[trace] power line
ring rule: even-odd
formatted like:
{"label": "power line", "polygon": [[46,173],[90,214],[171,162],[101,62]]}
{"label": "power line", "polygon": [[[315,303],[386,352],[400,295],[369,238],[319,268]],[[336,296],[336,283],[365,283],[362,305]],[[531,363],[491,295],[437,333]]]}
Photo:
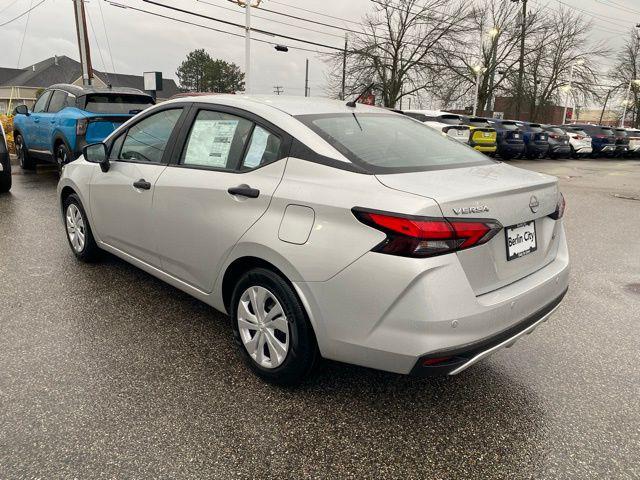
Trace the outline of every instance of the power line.
{"label": "power line", "polygon": [[2,27],[11,23],[17,20],[26,15],[30,14],[30,12],[48,0],[41,0],[40,2],[33,6],[29,6],[31,7],[26,11],[11,19],[1,24],[0,23],[0,27]]}
{"label": "power line", "polygon": [[113,74],[117,72],[116,71],[115,65],[113,59],[112,51],[107,30],[103,12],[101,5],[102,1],[98,0],[99,9],[106,41],[112,67]]}
{"label": "power line", "polygon": [[613,1],[614,0],[606,0],[607,4],[606,2],[605,4],[603,0],[595,0],[596,2],[604,5],[610,8],[616,8],[620,10],[625,11],[629,13],[633,13],[640,14],[640,10],[636,10]]}
{"label": "power line", "polygon": [[104,71],[106,78],[108,84],[111,84],[107,70],[107,68],[100,45],[98,40],[97,35],[91,16],[90,11],[86,8],[87,18],[88,16],[90,26],[93,33],[94,40],[100,56]]}
{"label": "power line", "polygon": [[24,42],[25,40],[28,27],[30,18],[30,14],[31,8],[33,4],[33,0],[30,0],[30,8],[27,12],[27,17],[23,34],[20,46],[18,58],[16,68],[19,68],[20,63],[23,50]]}
{"label": "power line", "polygon": [[[229,25],[245,30],[245,26],[237,23],[224,20],[199,13],[186,10],[176,7],[164,4],[151,0],[143,0],[144,2],[161,7],[186,14]],[[337,51],[343,51],[343,48],[329,45],[313,41],[260,29],[255,28],[251,28],[251,31],[262,34],[291,40]]]}
{"label": "power line", "polygon": [[[109,1],[109,4],[116,7],[124,9],[128,9],[165,19],[213,31],[245,39],[244,35],[219,29],[212,27],[165,15],[138,8]],[[288,48],[314,53],[322,53],[317,50],[309,49],[303,47],[289,46]],[[274,42],[267,41],[262,39],[252,38],[252,41],[267,44],[273,46],[278,45]]]}
{"label": "power line", "polygon": [[269,0],[273,3],[288,7],[288,8],[292,8],[325,17],[358,25],[360,25],[360,22],[331,15],[312,10],[293,5],[289,4],[279,1],[273,0]]}
{"label": "power line", "polygon": [[21,0],[14,0],[0,10],[0,13],[2,13],[7,10]]}
{"label": "power line", "polygon": [[[312,29],[291,23],[277,20],[273,19],[263,16],[252,13],[252,18],[259,18],[268,21],[288,26],[305,30],[312,32],[326,35],[339,38],[343,38],[342,35],[326,32],[318,30]],[[200,3],[212,6],[215,8],[217,8],[233,12],[239,14],[244,14],[243,13],[235,9],[218,5],[208,2],[204,0],[196,0]]]}

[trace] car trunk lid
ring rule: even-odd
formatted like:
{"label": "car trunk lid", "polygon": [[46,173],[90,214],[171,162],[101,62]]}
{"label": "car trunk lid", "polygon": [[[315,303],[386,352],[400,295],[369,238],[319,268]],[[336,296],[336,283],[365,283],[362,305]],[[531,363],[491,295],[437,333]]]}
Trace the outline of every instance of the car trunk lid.
{"label": "car trunk lid", "polygon": [[532,221],[535,226],[536,250],[519,258],[507,259],[507,242],[505,229],[484,245],[457,252],[459,260],[476,295],[489,292],[516,281],[542,268],[555,258],[558,245],[556,222],[548,216],[556,210],[558,195],[557,178],[513,167],[502,163],[482,166],[397,174],[377,175],[379,181],[390,188],[430,198],[438,203],[444,217],[459,219],[490,219],[499,221],[506,228]]}

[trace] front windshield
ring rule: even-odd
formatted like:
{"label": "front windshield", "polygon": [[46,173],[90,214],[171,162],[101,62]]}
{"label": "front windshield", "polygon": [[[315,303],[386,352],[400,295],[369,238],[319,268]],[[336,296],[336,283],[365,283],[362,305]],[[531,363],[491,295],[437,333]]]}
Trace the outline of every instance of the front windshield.
{"label": "front windshield", "polygon": [[318,115],[303,115],[295,117],[309,127],[350,160],[374,173],[392,173],[462,167],[494,163],[481,154],[455,140],[449,138],[429,127],[405,116],[373,113],[359,113],[355,112]]}

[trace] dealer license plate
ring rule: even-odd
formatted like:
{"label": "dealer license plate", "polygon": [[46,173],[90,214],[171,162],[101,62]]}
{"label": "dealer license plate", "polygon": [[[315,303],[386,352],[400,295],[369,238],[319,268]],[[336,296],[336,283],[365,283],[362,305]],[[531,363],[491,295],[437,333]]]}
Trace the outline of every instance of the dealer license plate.
{"label": "dealer license plate", "polygon": [[507,260],[510,261],[527,255],[537,250],[537,240],[534,220],[505,228],[506,243],[507,249]]}

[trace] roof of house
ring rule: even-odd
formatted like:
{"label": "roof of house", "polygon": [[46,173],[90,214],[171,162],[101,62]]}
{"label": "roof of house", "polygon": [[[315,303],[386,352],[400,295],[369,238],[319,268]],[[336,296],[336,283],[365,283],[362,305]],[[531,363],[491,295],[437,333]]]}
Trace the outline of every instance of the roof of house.
{"label": "roof of house", "polygon": [[[16,69],[0,68],[0,86],[13,86],[46,88],[54,84],[71,84],[82,76],[82,68],[80,62],[66,56],[53,56],[23,69]],[[143,90],[144,86],[143,76],[108,73],[95,70],[94,74],[102,81],[115,87],[128,87]],[[168,98],[180,91],[173,79],[163,79],[163,90],[158,95],[163,98]]]}

